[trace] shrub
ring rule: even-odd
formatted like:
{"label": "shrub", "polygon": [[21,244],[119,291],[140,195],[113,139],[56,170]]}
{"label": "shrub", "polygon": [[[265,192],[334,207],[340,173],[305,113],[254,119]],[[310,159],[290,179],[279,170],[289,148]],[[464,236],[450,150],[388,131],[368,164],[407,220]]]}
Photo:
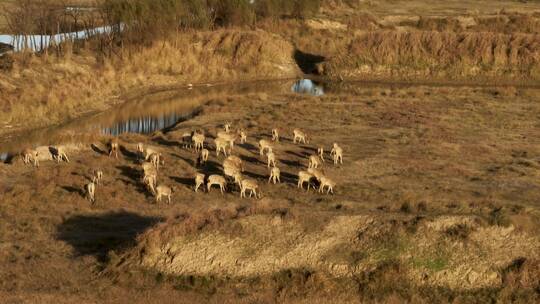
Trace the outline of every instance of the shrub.
{"label": "shrub", "polygon": [[411,211],[411,207],[409,203],[408,202],[404,202],[400,207],[400,211],[406,213],[410,213]]}
{"label": "shrub", "polygon": [[258,0],[255,5],[255,10],[258,16],[265,18],[268,17],[273,17],[290,16],[296,18],[303,19],[311,16],[318,12],[320,8],[320,0]]}
{"label": "shrub", "polygon": [[464,240],[468,239],[469,236],[472,231],[471,227],[468,226],[464,224],[456,224],[446,229],[445,234],[450,238],[454,240]]}
{"label": "shrub", "polygon": [[215,19],[217,25],[226,26],[235,26],[252,25],[255,20],[255,13],[253,7],[248,0],[214,0],[212,4],[210,4],[210,9],[215,12]]}
{"label": "shrub", "polygon": [[4,70],[7,71],[12,70],[14,61],[11,55],[7,54],[6,55],[0,56],[0,71]]}
{"label": "shrub", "polygon": [[291,1],[292,3],[292,9],[291,14],[293,17],[300,18],[302,19],[313,15],[318,12],[318,11],[320,7],[320,0],[294,0],[296,1]]}
{"label": "shrub", "polygon": [[489,214],[488,218],[488,222],[490,225],[497,226],[507,227],[511,225],[512,224],[508,215],[504,212],[502,208],[496,208]]}

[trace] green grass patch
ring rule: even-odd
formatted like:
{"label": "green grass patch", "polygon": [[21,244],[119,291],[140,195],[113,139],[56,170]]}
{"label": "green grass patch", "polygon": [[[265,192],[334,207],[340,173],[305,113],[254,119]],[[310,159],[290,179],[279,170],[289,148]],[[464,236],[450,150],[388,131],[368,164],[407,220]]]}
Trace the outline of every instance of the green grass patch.
{"label": "green grass patch", "polygon": [[413,258],[411,261],[412,266],[416,268],[423,268],[427,270],[432,272],[436,272],[440,271],[444,269],[448,266],[449,263],[447,258],[441,257],[434,257],[432,258]]}
{"label": "green grass patch", "polygon": [[402,239],[397,237],[388,240],[383,243],[372,252],[371,255],[376,261],[387,261],[394,260],[398,259],[401,254],[409,247],[407,239]]}

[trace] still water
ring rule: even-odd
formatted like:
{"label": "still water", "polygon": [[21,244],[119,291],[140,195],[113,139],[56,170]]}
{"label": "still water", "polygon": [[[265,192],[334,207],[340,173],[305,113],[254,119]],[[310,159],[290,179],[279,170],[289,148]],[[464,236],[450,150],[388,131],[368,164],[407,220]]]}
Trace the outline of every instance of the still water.
{"label": "still water", "polygon": [[292,87],[291,88],[292,92],[302,94],[308,94],[314,96],[319,96],[324,95],[324,89],[322,85],[318,84],[312,80],[308,79],[301,79],[294,83]]}
{"label": "still water", "polygon": [[169,89],[152,92],[126,100],[120,105],[102,113],[91,115],[74,120],[58,126],[39,129],[5,138],[0,139],[0,160],[4,161],[9,158],[10,153],[14,153],[28,147],[34,147],[75,141],[94,136],[106,135],[117,136],[124,133],[150,134],[154,132],[172,127],[181,122],[196,116],[199,112],[202,101],[235,94],[264,93],[270,94],[289,93],[307,94],[317,96],[323,95],[324,90],[322,86],[308,79],[302,79],[297,81],[267,81],[217,85],[213,86],[207,85]]}

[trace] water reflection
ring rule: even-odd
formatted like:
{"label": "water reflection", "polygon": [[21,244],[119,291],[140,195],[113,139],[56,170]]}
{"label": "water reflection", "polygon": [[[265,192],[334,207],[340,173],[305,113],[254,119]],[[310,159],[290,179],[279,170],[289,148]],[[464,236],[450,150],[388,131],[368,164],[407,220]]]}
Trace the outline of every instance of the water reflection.
{"label": "water reflection", "polygon": [[0,161],[2,162],[6,162],[10,156],[10,154],[6,152],[4,153],[0,153]]}
{"label": "water reflection", "polygon": [[[172,127],[183,121],[187,120],[198,114],[202,103],[212,99],[233,98],[237,95],[256,93],[265,93],[272,94],[287,93],[291,91],[291,81],[262,81],[208,86],[202,85],[180,88],[161,89],[124,100],[123,104],[102,113],[80,118],[57,126],[34,130],[18,134],[12,134],[8,137],[0,138],[0,160],[6,161],[11,155],[25,148],[79,141],[83,142],[94,140],[102,135],[117,136],[124,133],[137,133],[148,134]],[[308,79],[302,79],[292,84],[292,92],[297,93],[308,94],[319,96],[324,94],[323,87]],[[3,153],[7,151],[12,153]]]}
{"label": "water reflection", "polygon": [[324,90],[322,86],[317,84],[311,80],[309,79],[301,79],[293,84],[292,89],[291,87],[292,92],[296,93],[307,94],[315,96],[320,96],[324,95]]}
{"label": "water reflection", "polygon": [[129,119],[129,120],[116,123],[114,125],[106,127],[100,127],[101,134],[111,135],[116,136],[125,133],[135,133],[148,134],[160,130],[166,129],[171,127],[182,121],[184,121],[192,117],[194,113],[174,113],[170,114],[164,114],[156,117],[154,116],[149,116]]}

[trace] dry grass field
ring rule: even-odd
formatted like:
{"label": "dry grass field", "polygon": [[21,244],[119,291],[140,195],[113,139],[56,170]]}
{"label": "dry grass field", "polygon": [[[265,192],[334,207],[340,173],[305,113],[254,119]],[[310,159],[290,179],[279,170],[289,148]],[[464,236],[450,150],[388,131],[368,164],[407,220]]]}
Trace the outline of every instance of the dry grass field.
{"label": "dry grass field", "polygon": [[116,97],[136,90],[189,83],[235,81],[250,79],[279,79],[297,77],[300,72],[317,73],[332,79],[345,79],[390,81],[490,83],[501,84],[537,84],[540,78],[540,44],[539,40],[540,18],[540,3],[533,1],[329,1],[324,4],[320,13],[311,19],[300,21],[291,19],[273,20],[261,20],[254,26],[256,30],[234,28],[209,32],[184,32],[140,51],[132,52],[105,59],[86,49],[77,49],[67,44],[60,58],[53,54],[30,57],[14,55],[13,69],[0,71],[0,120],[12,129],[0,129],[0,134],[7,131],[28,129],[61,123],[89,112],[104,110],[117,103]]}
{"label": "dry grass field", "polygon": [[[91,46],[63,45],[61,54],[11,54],[0,58],[0,153],[39,145],[41,151],[48,151],[47,144],[65,145],[70,163],[56,163],[45,152],[39,168],[25,165],[18,154],[0,167],[0,303],[535,303],[540,302],[540,1],[328,0],[317,15],[304,20],[287,18],[259,20],[250,28],[231,27],[208,31],[186,30],[149,46],[124,50],[112,56],[97,55]],[[262,198],[240,198],[239,188],[230,182],[224,195],[217,190],[194,192],[194,174],[222,174],[224,157],[215,155],[214,138],[228,120],[234,130],[247,129],[248,142],[235,145],[234,152],[245,163],[244,175],[259,182]],[[151,134],[121,134],[119,159],[107,155],[108,136],[86,131],[89,125],[108,126],[127,119],[159,115],[169,111],[195,114],[171,127]],[[142,167],[135,150],[139,142],[161,151],[164,157],[157,183],[173,187],[172,203],[157,202],[142,184]],[[320,146],[326,150],[323,173],[336,182],[333,195],[298,189],[298,170],[306,170],[309,158]],[[249,89],[234,84],[245,80],[296,79],[304,74],[324,81],[326,94],[318,97],[290,93],[290,83],[257,82]],[[271,128],[279,128],[283,139],[273,145],[282,181],[276,185],[267,183],[269,170],[256,145],[260,139],[271,140]],[[204,165],[198,164],[196,152],[181,143],[183,133],[204,129],[211,159]],[[97,186],[95,205],[85,199],[84,186],[97,168],[104,172],[104,182]],[[335,142],[344,149],[343,164],[334,165],[328,153]],[[291,141],[294,127],[307,131],[309,143],[296,144]],[[227,90],[211,85],[230,82]],[[0,10],[13,2],[0,0]]]}
{"label": "dry grass field", "polygon": [[[196,302],[232,303],[317,302],[423,302],[482,303],[538,300],[540,198],[539,91],[530,89],[466,87],[366,87],[357,84],[355,94],[315,97],[257,94],[216,97],[201,101],[201,114],[169,130],[149,135],[121,135],[119,160],[105,155],[107,138],[98,138],[69,152],[70,164],[44,161],[38,169],[23,165],[19,158],[1,167],[2,261],[0,289],[9,303],[105,302],[109,303]],[[220,173],[223,156],[216,157],[213,150],[208,164],[197,167],[195,154],[180,143],[183,132],[202,127],[211,139],[227,120],[236,128],[246,128],[249,142],[235,146],[235,151],[246,163],[245,175],[258,180],[264,196],[260,199],[241,199],[232,184],[226,195],[193,191],[194,172]],[[329,150],[334,141],[344,148],[344,164],[336,166],[327,160],[322,169],[338,183],[332,196],[296,188],[296,173],[307,166],[307,158],[319,145]],[[173,204],[157,203],[141,184],[141,167],[134,151],[137,141],[155,147],[164,153],[165,165],[159,173],[159,183],[174,187]],[[280,128],[283,139],[274,147],[282,173],[281,185],[266,184],[268,169],[256,146],[259,139],[270,138],[271,127]],[[95,167],[104,170],[105,182],[97,188],[97,202],[93,205],[84,199],[82,189]],[[310,136],[309,144],[292,144],[291,132],[293,127],[303,128]]]}

